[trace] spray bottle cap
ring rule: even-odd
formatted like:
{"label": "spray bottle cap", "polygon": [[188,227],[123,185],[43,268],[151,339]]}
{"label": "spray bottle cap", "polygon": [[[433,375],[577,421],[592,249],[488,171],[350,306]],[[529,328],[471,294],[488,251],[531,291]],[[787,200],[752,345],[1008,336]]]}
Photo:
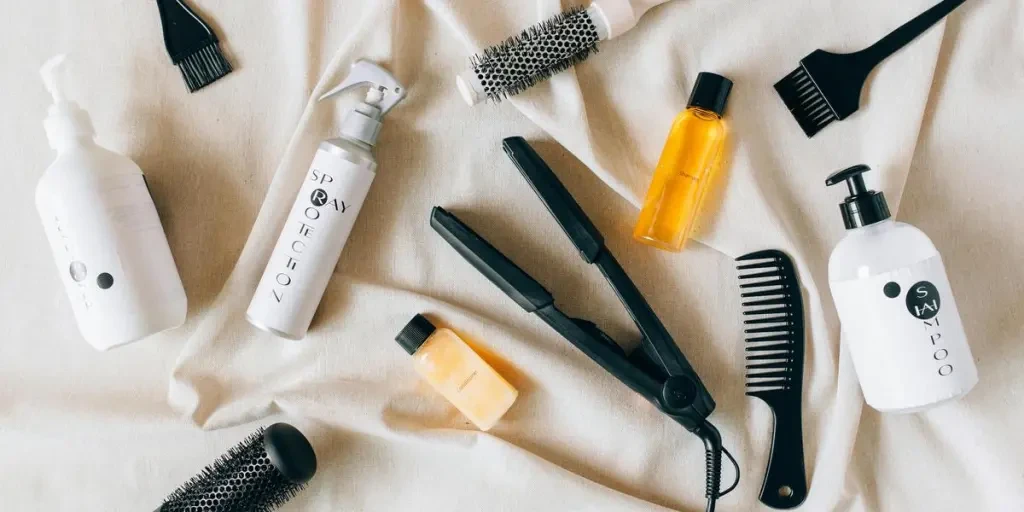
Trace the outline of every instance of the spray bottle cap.
{"label": "spray bottle cap", "polygon": [[360,141],[371,146],[375,145],[381,126],[381,119],[385,115],[406,96],[405,88],[394,76],[384,69],[369,61],[361,59],[352,64],[349,73],[340,85],[321,96],[318,101],[322,101],[334,97],[347,90],[357,86],[366,85],[370,86],[364,101],[347,114],[342,124],[341,133],[343,137]]}
{"label": "spray bottle cap", "polygon": [[66,145],[73,140],[84,137],[93,137],[95,133],[89,114],[75,102],[67,98],[65,83],[67,56],[63,54],[59,54],[46,61],[40,70],[43,82],[53,99],[53,104],[49,107],[48,114],[44,122],[44,127],[51,147],[57,149]]}
{"label": "spray bottle cap", "polygon": [[826,186],[832,186],[845,181],[848,187],[850,195],[839,205],[846,229],[854,229],[877,223],[890,218],[891,216],[883,193],[867,189],[862,173],[872,170],[868,165],[858,165],[837,172],[828,177],[826,181]]}

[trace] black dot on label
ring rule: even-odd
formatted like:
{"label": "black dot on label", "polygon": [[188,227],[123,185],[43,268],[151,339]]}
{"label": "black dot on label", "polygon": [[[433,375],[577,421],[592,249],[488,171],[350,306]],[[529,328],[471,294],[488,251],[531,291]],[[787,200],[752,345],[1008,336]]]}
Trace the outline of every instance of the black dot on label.
{"label": "black dot on label", "polygon": [[900,295],[901,289],[898,283],[894,282],[889,282],[884,286],[883,291],[886,296],[890,298],[896,298]]}
{"label": "black dot on label", "polygon": [[97,284],[99,288],[104,289],[109,289],[113,284],[114,280],[111,274],[107,273],[102,273],[97,276]]}

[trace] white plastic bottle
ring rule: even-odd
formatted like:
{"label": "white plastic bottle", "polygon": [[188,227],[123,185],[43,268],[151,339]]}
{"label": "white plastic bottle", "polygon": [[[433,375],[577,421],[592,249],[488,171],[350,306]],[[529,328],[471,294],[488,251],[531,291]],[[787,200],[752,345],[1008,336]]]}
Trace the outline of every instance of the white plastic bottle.
{"label": "white plastic bottle", "polygon": [[187,313],[187,299],[159,218],[141,169],[129,158],[98,146],[94,141],[95,133],[87,112],[66,97],[61,83],[66,56],[58,55],[47,62],[40,71],[54,100],[44,124],[50,145],[59,154],[40,179],[36,189],[36,204],[62,280],[65,285],[79,329],[86,341],[99,350],[106,350],[182,324]]}
{"label": "white plastic bottle", "polygon": [[832,294],[866,402],[881,412],[916,412],[966,395],[978,381],[978,374],[941,257],[930,239],[914,226],[892,220],[883,194],[866,188],[862,174],[871,168],[861,165],[832,174],[825,183],[830,186],[846,181],[851,195],[839,206],[849,233],[835,248],[829,260],[829,278]]}
{"label": "white plastic bottle", "polygon": [[340,137],[321,142],[246,313],[247,320],[254,326],[288,339],[300,339],[305,336],[373,181],[377,164],[371,151],[381,130],[381,118],[406,96],[404,87],[387,71],[368,61],[358,60],[342,84],[321,97],[321,101],[358,85],[370,85],[364,101],[348,113],[342,124]]}

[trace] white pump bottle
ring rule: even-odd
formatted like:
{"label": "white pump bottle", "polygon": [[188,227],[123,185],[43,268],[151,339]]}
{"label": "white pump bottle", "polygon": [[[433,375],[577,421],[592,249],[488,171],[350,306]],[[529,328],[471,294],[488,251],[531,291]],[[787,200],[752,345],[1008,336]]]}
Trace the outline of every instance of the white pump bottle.
{"label": "white pump bottle", "polygon": [[829,282],[844,335],[867,403],[881,412],[917,412],[963,396],[978,382],[978,373],[942,260],[931,240],[915,226],[892,220],[883,193],[867,189],[862,174],[871,168],[861,165],[832,174],[825,183],[830,186],[846,182],[850,194],[840,206],[848,234],[834,249],[829,262]]}
{"label": "white pump bottle", "polygon": [[41,68],[43,80],[54,100],[44,124],[50,145],[58,156],[41,177],[36,188],[36,204],[62,280],[66,288],[79,329],[86,341],[99,350],[106,350],[182,324],[187,312],[187,299],[156,209],[141,170],[131,159],[101,147],[94,142],[95,133],[88,113],[67,98],[62,82],[66,60],[64,55],[57,55]]}
{"label": "white pump bottle", "polygon": [[370,85],[366,98],[345,116],[339,137],[322,141],[315,155],[246,313],[247,320],[254,326],[286,339],[302,339],[306,334],[375,176],[377,163],[372,151],[382,126],[381,119],[406,96],[405,88],[387,71],[364,59],[353,63],[349,74],[340,85],[321,97],[321,102],[353,87]]}

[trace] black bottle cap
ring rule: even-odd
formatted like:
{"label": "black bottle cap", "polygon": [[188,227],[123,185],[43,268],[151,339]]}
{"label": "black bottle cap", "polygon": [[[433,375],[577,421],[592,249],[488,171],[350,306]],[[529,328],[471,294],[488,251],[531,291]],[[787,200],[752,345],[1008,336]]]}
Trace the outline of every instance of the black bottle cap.
{"label": "black bottle cap", "polygon": [[696,107],[713,112],[720,116],[724,114],[728,98],[732,88],[733,82],[727,78],[717,74],[706,72],[699,73],[688,103],[687,108]]}
{"label": "black bottle cap", "polygon": [[889,219],[891,215],[883,193],[867,189],[862,173],[872,170],[868,165],[858,165],[834,173],[826,179],[826,186],[831,186],[845,181],[848,187],[850,195],[840,204],[840,208],[845,227],[849,229],[859,228]]}
{"label": "black bottle cap", "polygon": [[402,330],[395,339],[410,355],[415,353],[419,348],[437,328],[426,318],[418,313]]}
{"label": "black bottle cap", "polygon": [[284,423],[277,423],[265,428],[263,435],[263,446],[272,464],[283,477],[296,484],[303,484],[309,481],[315,474],[317,467],[317,461],[315,453],[307,438],[294,426]]}

